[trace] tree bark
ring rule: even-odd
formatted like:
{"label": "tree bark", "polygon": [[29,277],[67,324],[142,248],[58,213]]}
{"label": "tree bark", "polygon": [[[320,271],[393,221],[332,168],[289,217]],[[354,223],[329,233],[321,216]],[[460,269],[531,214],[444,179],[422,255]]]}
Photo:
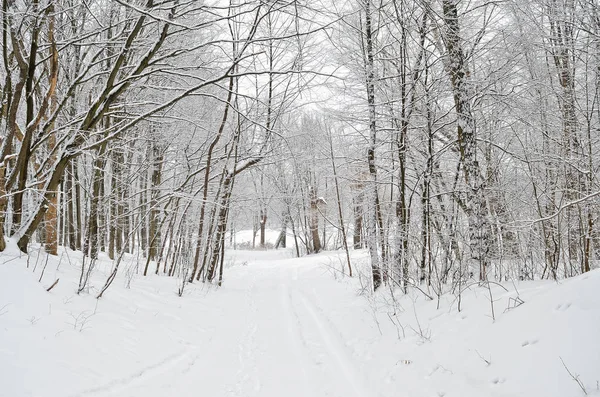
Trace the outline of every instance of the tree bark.
{"label": "tree bark", "polygon": [[452,87],[455,109],[457,116],[457,138],[462,166],[467,190],[464,205],[469,227],[469,245],[472,265],[479,268],[479,280],[487,280],[488,255],[490,243],[490,232],[487,217],[487,207],[485,193],[485,186],[477,159],[477,133],[471,105],[471,93],[468,67],[460,35],[458,8],[458,0],[443,0],[443,17],[445,28],[443,39],[446,47],[448,59],[447,66]]}
{"label": "tree bark", "polygon": [[100,234],[99,229],[100,206],[99,206],[102,193],[102,187],[104,180],[104,168],[105,162],[104,157],[106,148],[106,144],[103,144],[99,149],[95,160],[94,161],[94,170],[92,180],[92,193],[90,199],[90,209],[87,228],[86,238],[84,246],[84,253],[94,260],[98,258],[99,246],[99,238]]}
{"label": "tree bark", "polygon": [[365,29],[363,33],[365,44],[365,61],[366,79],[365,81],[368,107],[369,129],[369,145],[367,151],[367,160],[369,175],[367,183],[367,243],[370,255],[372,274],[373,290],[377,290],[382,283],[382,278],[378,238],[378,228],[379,214],[378,205],[377,172],[375,160],[375,150],[377,142],[376,108],[375,97],[375,82],[373,38],[371,7],[371,0],[366,0],[364,4],[365,18]]}

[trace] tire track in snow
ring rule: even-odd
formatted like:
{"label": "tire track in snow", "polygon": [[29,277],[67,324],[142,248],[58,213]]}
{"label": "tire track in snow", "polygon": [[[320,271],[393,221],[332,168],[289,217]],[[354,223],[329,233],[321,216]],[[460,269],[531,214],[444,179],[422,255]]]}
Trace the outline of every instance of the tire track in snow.
{"label": "tire track in snow", "polygon": [[334,331],[330,321],[325,316],[320,309],[315,306],[300,290],[298,294],[302,306],[308,314],[319,335],[324,343],[324,345],[329,354],[329,356],[333,358],[343,377],[346,382],[351,388],[355,396],[360,397],[368,397],[372,396],[371,391],[365,386],[363,377],[359,370],[353,365],[351,356],[347,351],[347,347],[340,341],[339,332]]}

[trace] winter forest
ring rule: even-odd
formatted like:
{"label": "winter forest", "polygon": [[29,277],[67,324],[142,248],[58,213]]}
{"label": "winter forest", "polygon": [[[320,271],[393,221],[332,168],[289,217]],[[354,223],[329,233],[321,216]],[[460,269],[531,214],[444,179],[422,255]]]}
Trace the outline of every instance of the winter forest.
{"label": "winter forest", "polygon": [[[50,351],[34,349],[15,324],[27,317],[26,326],[33,328],[42,315],[13,317],[38,302],[45,316],[73,317],[47,326],[55,340],[63,327],[98,342],[118,320],[99,321],[99,307],[146,300],[167,313],[178,305],[201,318],[176,328],[180,339],[190,341],[183,332],[238,311],[240,334],[214,331],[237,349],[242,369],[227,372],[228,362],[215,346],[213,365],[202,374],[231,380],[229,391],[207,389],[206,396],[276,396],[275,386],[254,373],[277,367],[256,353],[269,336],[289,332],[292,349],[313,389],[289,390],[287,395],[426,396],[576,396],[600,393],[600,304],[594,304],[600,283],[600,145],[600,3],[596,0],[319,0],[2,0],[2,65],[0,69],[0,251],[0,329],[0,377],[17,375],[0,395],[13,396],[168,396],[148,386],[173,368],[190,374],[207,353],[196,344],[180,356],[164,346],[165,361],[135,355],[146,369],[123,365],[109,381],[82,376],[76,385],[38,389],[24,387],[28,364],[16,362],[44,359],[36,365],[43,368],[75,342],[66,340]],[[566,353],[537,357],[540,384],[555,376],[563,382],[542,393],[535,381],[515,382],[516,375],[481,349],[460,368],[478,379],[501,366],[499,374],[483,385],[457,386],[460,347],[447,348],[455,369],[429,358],[421,371],[433,379],[426,390],[418,386],[424,348],[436,351],[458,339],[435,313],[456,316],[480,305],[480,318],[456,333],[496,348],[512,360],[507,343],[486,336],[514,334],[520,327],[554,328],[555,349],[574,337],[577,327],[584,358],[566,344]],[[589,304],[567,324],[541,312],[558,312],[579,298]],[[274,324],[288,318],[287,331],[260,334],[264,324]],[[156,335],[166,321],[150,316],[144,323]],[[282,317],[267,317],[273,300],[282,303]],[[541,348],[543,336],[539,336],[514,350]],[[313,362],[320,348],[330,356],[317,370]],[[379,351],[401,375],[386,371]],[[480,321],[491,329],[472,336]],[[143,296],[134,297],[137,284],[147,287]],[[545,297],[535,301],[535,288],[544,288]],[[78,373],[55,370],[52,378]],[[345,389],[332,382],[336,372]],[[17,350],[31,351],[19,360]]]}

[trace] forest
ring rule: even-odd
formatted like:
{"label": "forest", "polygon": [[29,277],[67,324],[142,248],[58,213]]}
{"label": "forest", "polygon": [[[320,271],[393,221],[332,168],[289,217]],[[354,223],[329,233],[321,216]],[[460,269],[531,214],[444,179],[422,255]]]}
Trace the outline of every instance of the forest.
{"label": "forest", "polygon": [[[114,264],[98,298],[111,286],[127,253],[139,257],[139,274],[177,277],[183,286],[202,281],[220,285],[226,276],[224,248],[272,249],[290,247],[298,257],[326,250],[345,250],[345,259],[339,271],[352,276],[351,250],[365,249],[368,254],[371,290],[387,284],[404,290],[417,289],[431,297],[472,282],[489,283],[510,280],[565,279],[597,268],[600,254],[600,179],[600,8],[597,0],[470,1],[448,0],[318,0],[2,0],[2,45],[0,131],[0,252],[12,239],[23,253],[40,244],[52,256],[62,247],[83,253],[78,292],[85,291],[100,252],[105,252]],[[236,244],[236,230],[253,230],[252,243]],[[280,233],[275,245],[264,239],[268,228]]]}

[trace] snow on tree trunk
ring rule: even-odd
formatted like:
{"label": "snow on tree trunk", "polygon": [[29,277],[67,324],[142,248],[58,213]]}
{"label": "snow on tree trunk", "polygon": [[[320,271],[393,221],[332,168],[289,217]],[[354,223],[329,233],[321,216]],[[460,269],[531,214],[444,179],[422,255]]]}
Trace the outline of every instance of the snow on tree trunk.
{"label": "snow on tree trunk", "polygon": [[366,184],[366,238],[371,262],[373,289],[376,290],[382,283],[378,229],[378,203],[377,178],[377,171],[375,161],[375,150],[377,142],[376,110],[375,95],[375,85],[372,21],[371,8],[371,0],[366,0],[364,4],[365,20],[365,26],[363,34],[365,45],[365,81],[368,107],[369,129],[369,142],[367,151],[368,177]]}

